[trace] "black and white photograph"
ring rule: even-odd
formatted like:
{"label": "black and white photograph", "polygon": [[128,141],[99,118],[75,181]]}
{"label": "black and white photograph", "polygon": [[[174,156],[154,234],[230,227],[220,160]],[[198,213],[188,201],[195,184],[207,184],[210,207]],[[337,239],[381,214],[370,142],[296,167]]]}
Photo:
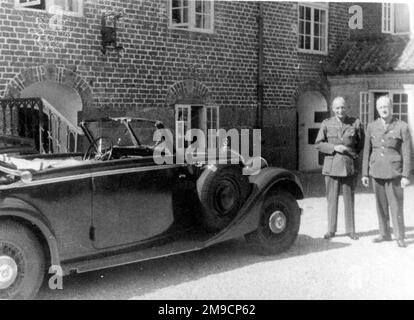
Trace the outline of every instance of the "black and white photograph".
{"label": "black and white photograph", "polygon": [[[0,300],[113,300],[160,301],[153,311],[153,317],[253,316],[260,312],[254,301],[321,300],[414,300],[414,3],[402,0],[387,2],[220,0],[0,0]],[[185,303],[198,300],[198,306]]]}

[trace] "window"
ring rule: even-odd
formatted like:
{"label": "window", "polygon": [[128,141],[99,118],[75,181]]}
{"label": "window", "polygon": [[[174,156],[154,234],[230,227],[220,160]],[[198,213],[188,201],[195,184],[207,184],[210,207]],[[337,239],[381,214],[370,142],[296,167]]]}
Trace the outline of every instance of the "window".
{"label": "window", "polygon": [[187,145],[185,142],[185,136],[187,132],[187,131],[191,129],[191,106],[187,105],[176,105],[175,115],[176,129],[176,134],[177,148],[182,149]]}
{"label": "window", "polygon": [[361,92],[360,95],[360,120],[365,129],[369,122],[369,93],[367,92]]}
{"label": "window", "polygon": [[[204,132],[207,139],[207,147],[213,147],[217,145],[213,143],[213,139],[216,139],[216,136],[209,136],[209,130],[213,129],[218,130],[219,128],[219,107],[217,106],[188,105],[176,105],[175,112],[177,141],[183,141],[182,133],[186,134],[188,130],[193,129],[200,129]],[[184,147],[188,145],[188,143],[184,143]],[[178,148],[182,147],[180,144]],[[177,130],[179,128],[181,130]]]}
{"label": "window", "polygon": [[61,12],[64,14],[80,16],[83,14],[83,0],[15,0],[15,7],[21,9],[39,10],[43,10],[47,11],[51,13],[57,13]]}
{"label": "window", "polygon": [[382,3],[382,33],[398,34],[402,34],[409,33],[411,29],[410,24],[410,6],[406,3]]}
{"label": "window", "polygon": [[215,148],[217,145],[217,135],[210,135],[210,132],[207,130],[218,130],[219,128],[219,110],[218,106],[207,106],[206,109],[206,119],[207,141],[207,147],[210,148]]}
{"label": "window", "polygon": [[209,32],[213,32],[214,16],[214,0],[170,0],[170,28],[191,30],[192,31]]}
{"label": "window", "polygon": [[327,49],[328,41],[327,33],[328,23],[328,11],[326,5],[307,5],[299,5],[299,22],[298,45],[299,50],[306,52],[327,54],[328,48]]}
{"label": "window", "polygon": [[393,104],[393,108],[394,116],[403,121],[408,122],[408,94],[406,93],[394,93],[392,96]]}

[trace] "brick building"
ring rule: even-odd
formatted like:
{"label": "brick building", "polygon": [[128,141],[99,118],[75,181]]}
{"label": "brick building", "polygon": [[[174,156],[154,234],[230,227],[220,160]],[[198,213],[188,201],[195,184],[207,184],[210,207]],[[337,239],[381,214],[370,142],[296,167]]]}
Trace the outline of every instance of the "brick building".
{"label": "brick building", "polygon": [[332,95],[343,95],[353,108],[353,115],[359,117],[365,125],[378,117],[374,102],[382,95],[388,95],[393,99],[395,116],[409,123],[411,129],[414,128],[414,62],[413,21],[414,13],[413,6],[406,3],[355,3],[363,9],[363,28],[350,31],[350,39],[346,41],[338,52],[337,58],[332,65],[328,66],[326,71]]}
{"label": "brick building", "polygon": [[[77,124],[82,118],[94,116],[140,116],[162,120],[172,129],[178,117],[188,119],[188,126],[207,128],[262,128],[263,142],[262,153],[272,164],[292,169],[316,169],[318,156],[312,145],[312,138],[322,115],[326,113],[331,91],[323,67],[337,61],[336,53],[348,37],[349,3],[315,3],[238,1],[134,0],[0,0],[0,97],[2,101],[0,119],[0,131],[5,135],[22,134],[28,128],[13,128],[13,123],[25,127],[15,119],[25,117],[27,109],[37,110],[29,121],[43,121],[49,134],[43,137],[71,149],[72,138],[58,142],[68,132],[77,136]],[[122,14],[117,25],[117,45],[122,46],[122,51],[109,50],[103,53],[101,42],[102,16],[109,23],[111,13]],[[64,123],[64,132],[57,133],[56,127]],[[34,137],[39,126],[32,126]]]}

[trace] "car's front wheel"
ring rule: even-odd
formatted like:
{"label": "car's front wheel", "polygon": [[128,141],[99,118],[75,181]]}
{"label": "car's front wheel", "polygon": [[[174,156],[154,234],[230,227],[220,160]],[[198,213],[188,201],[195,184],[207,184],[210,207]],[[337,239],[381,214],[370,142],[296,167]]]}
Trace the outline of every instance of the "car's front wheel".
{"label": "car's front wheel", "polygon": [[300,209],[295,198],[290,193],[280,190],[266,197],[260,215],[260,221],[257,230],[247,235],[246,236],[246,240],[260,253],[266,255],[278,254],[287,250],[293,243],[297,237],[300,225]]}
{"label": "car's front wheel", "polygon": [[42,247],[35,235],[31,231],[21,224],[11,221],[0,221],[0,299],[17,299],[21,300],[34,298],[40,287],[44,277],[45,263],[45,259]]}

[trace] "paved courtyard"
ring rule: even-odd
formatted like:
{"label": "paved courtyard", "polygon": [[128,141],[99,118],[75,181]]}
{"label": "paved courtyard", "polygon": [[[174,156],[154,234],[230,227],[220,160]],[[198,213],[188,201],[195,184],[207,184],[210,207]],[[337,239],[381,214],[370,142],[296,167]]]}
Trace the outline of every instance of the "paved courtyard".
{"label": "paved courtyard", "polygon": [[[406,199],[405,208],[407,235],[409,247],[405,249],[397,248],[396,243],[372,244],[372,239],[376,237],[378,228],[373,194],[359,187],[356,199],[356,226],[361,239],[355,242],[341,235],[331,241],[324,240],[323,235],[326,230],[326,202],[323,195],[324,190],[323,181],[318,175],[305,175],[303,179],[308,198],[299,202],[304,211],[300,233],[296,242],[288,252],[274,257],[264,257],[254,254],[243,239],[237,239],[200,251],[86,274],[74,275],[64,278],[64,290],[51,292],[45,284],[39,294],[39,299],[368,299],[414,299],[414,186],[410,186],[405,192]],[[343,207],[341,202],[339,221],[339,234],[343,233]]]}

